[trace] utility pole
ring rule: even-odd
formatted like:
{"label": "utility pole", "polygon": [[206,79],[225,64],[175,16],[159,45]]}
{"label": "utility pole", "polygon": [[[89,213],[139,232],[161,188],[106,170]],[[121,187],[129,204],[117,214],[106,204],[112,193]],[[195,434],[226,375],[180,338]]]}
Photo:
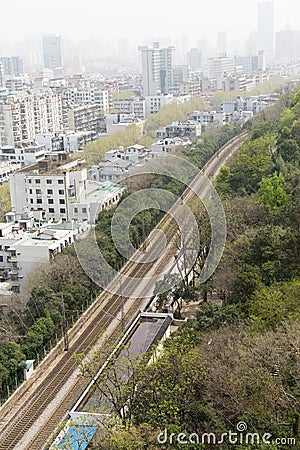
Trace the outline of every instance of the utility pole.
{"label": "utility pole", "polygon": [[64,351],[68,351],[69,350],[69,346],[67,328],[66,316],[65,307],[63,293],[61,293],[62,309],[62,318],[63,322],[62,327],[64,342]]}
{"label": "utility pole", "polygon": [[124,302],[124,298],[122,294],[122,288],[121,279],[120,282],[120,290],[121,308],[121,325],[122,333],[124,333],[125,329],[125,313]]}

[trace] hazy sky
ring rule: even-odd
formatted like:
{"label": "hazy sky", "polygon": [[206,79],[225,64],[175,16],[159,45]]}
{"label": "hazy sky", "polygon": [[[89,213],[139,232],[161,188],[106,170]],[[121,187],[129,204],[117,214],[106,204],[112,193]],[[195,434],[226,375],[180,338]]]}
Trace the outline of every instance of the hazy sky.
{"label": "hazy sky", "polygon": [[[52,0],[48,1],[38,0],[1,0],[1,26],[0,33],[1,39],[16,37],[20,37],[24,34],[46,33],[50,32],[59,33],[72,38],[80,38],[95,36],[102,38],[124,37],[139,43],[149,37],[157,38],[162,36],[169,37],[174,40],[186,33],[191,37],[191,45],[197,37],[205,36],[213,42],[217,31],[227,31],[229,40],[245,39],[251,31],[256,30],[256,13],[258,0],[151,0],[147,1],[135,0]],[[292,28],[300,28],[300,0],[274,0],[275,8],[275,29],[285,29],[288,22]]]}

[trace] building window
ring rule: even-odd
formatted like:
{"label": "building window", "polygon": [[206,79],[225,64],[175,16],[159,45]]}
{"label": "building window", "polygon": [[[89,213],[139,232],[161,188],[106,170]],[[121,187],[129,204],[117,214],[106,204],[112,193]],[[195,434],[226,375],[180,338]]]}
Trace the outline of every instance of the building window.
{"label": "building window", "polygon": [[52,184],[52,180],[51,179],[47,179],[46,182],[48,184]]}
{"label": "building window", "polygon": [[32,194],[33,190],[31,189],[29,189],[29,193]]}
{"label": "building window", "polygon": [[31,178],[30,180],[29,178],[28,183],[31,184],[32,182]]}
{"label": "building window", "polygon": [[60,199],[59,202],[61,204],[65,204],[65,200],[64,199]]}
{"label": "building window", "polygon": [[35,182],[36,184],[40,184],[40,179],[36,179]]}
{"label": "building window", "polygon": [[61,214],[65,214],[66,212],[65,208],[60,208],[60,212]]}
{"label": "building window", "polygon": [[3,256],[0,255],[0,262],[3,262],[4,259]]}
{"label": "building window", "polygon": [[41,189],[36,189],[36,194],[39,195],[42,193]]}
{"label": "building window", "polygon": [[30,202],[32,205],[33,203],[33,199],[31,197]]}
{"label": "building window", "polygon": [[82,208],[82,213],[85,214],[87,213],[87,208]]}
{"label": "building window", "polygon": [[49,208],[49,213],[54,213],[55,211],[55,209],[53,208]]}
{"label": "building window", "polygon": [[37,199],[37,204],[42,204],[42,199]]}
{"label": "building window", "polygon": [[53,190],[52,189],[48,189],[47,192],[48,195],[52,195],[53,194]]}
{"label": "building window", "polygon": [[64,183],[63,179],[58,179],[58,184],[63,184]]}
{"label": "building window", "polygon": [[76,206],[74,209],[74,213],[78,213],[78,208]]}
{"label": "building window", "polygon": [[54,204],[54,200],[52,199],[48,199],[48,204]]}

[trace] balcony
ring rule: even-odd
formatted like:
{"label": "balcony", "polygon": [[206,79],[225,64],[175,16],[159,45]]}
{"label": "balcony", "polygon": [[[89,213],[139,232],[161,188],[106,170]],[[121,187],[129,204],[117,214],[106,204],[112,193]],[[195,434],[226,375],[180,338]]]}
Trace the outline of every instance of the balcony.
{"label": "balcony", "polygon": [[17,256],[8,256],[7,258],[7,262],[10,263],[17,263],[18,261]]}

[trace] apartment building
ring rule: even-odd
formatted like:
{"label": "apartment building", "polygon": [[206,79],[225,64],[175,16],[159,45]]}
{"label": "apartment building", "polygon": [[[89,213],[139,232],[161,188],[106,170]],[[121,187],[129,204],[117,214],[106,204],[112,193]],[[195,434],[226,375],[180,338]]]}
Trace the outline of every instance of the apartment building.
{"label": "apartment building", "polygon": [[174,99],[173,95],[169,94],[170,95],[162,95],[146,96],[145,99],[145,105],[146,117],[147,117],[152,114],[156,114],[162,107],[168,104],[174,103]]}
{"label": "apartment building", "polygon": [[4,162],[0,163],[0,184],[1,186],[4,182],[8,182],[10,174],[15,171],[21,169],[21,164],[12,164],[9,162]]}
{"label": "apartment building", "polygon": [[56,133],[61,131],[63,126],[62,115],[62,106],[60,97],[52,92],[47,92],[31,94],[23,92],[16,94],[11,94],[4,92],[0,97],[0,147],[4,146],[19,147],[28,146],[35,142],[35,138],[37,134],[48,133]]}
{"label": "apartment building", "polygon": [[24,69],[23,60],[21,57],[17,56],[11,56],[9,57],[0,57],[0,61],[3,65],[5,74],[8,78],[13,77],[21,77],[24,73]]}
{"label": "apartment building", "polygon": [[156,131],[156,138],[159,139],[171,138],[180,137],[188,138],[197,137],[201,135],[201,126],[198,122],[192,121],[187,121],[183,123],[179,122],[175,122],[161,129]]}
{"label": "apartment building", "polygon": [[13,165],[18,165],[25,166],[35,164],[45,158],[45,149],[44,145],[38,145],[33,144],[28,146],[20,147],[4,146],[0,148],[0,162],[8,162]]}
{"label": "apartment building", "polygon": [[92,131],[98,134],[105,130],[104,124],[103,115],[99,108],[96,104],[85,104],[87,105],[70,106],[66,109],[67,113],[67,123],[65,126],[66,129],[71,131],[80,132]]}
{"label": "apartment building", "polygon": [[209,111],[193,111],[192,116],[193,120],[201,124],[202,126],[202,131],[208,125],[215,122],[220,122],[218,123],[224,124],[225,120],[225,115],[223,112]]}
{"label": "apartment building", "polygon": [[86,169],[78,170],[75,166],[73,170],[65,168],[65,172],[50,174],[28,173],[24,172],[20,173],[15,173],[10,176],[10,191],[12,210],[19,214],[23,214],[24,210],[33,211],[35,219],[43,218],[57,220],[69,220],[69,212],[68,207],[70,199],[75,199],[85,188],[87,177]]}
{"label": "apartment building", "polygon": [[66,247],[72,244],[77,235],[86,230],[86,226],[79,224],[70,222],[61,224],[47,223],[42,224],[34,221],[30,214],[26,213],[18,218],[13,214],[9,214],[9,223],[0,223],[0,292],[10,291],[19,293],[23,286],[29,273],[42,263],[49,262]]}
{"label": "apartment building", "polygon": [[114,99],[112,102],[112,109],[122,114],[134,114],[135,117],[141,120],[145,120],[146,116],[146,102],[144,99],[138,98],[131,98],[129,99]]}
{"label": "apartment building", "polygon": [[[89,181],[87,175],[87,169],[82,168],[83,161],[77,160],[60,167],[55,173],[39,173],[36,169],[33,173],[27,172],[15,173],[10,176],[10,191],[12,210],[15,214],[23,215],[25,211],[29,211],[33,216],[37,220],[43,219],[59,221],[67,221],[71,220],[80,221],[86,221],[93,224],[97,219],[96,215],[97,207],[100,210],[118,201],[125,189],[121,186],[115,186],[113,191],[108,185],[104,188],[102,184]],[[104,196],[108,190],[110,195]]]}
{"label": "apartment building", "polygon": [[173,59],[174,47],[160,48],[160,44],[157,42],[153,42],[153,49],[146,46],[139,47],[142,57],[142,80],[144,96],[151,96],[159,94],[157,93],[168,94],[170,89],[173,85]]}
{"label": "apartment building", "polygon": [[58,151],[70,153],[76,153],[84,148],[87,143],[95,140],[97,135],[95,131],[83,131],[81,132],[69,132],[58,134],[44,134],[36,136],[36,140],[37,144],[42,145],[45,149],[45,151],[49,152]]}
{"label": "apartment building", "polygon": [[103,114],[109,111],[110,101],[110,95],[108,90],[104,90],[99,88],[92,85],[93,86],[82,87],[70,86],[55,88],[53,90],[60,93],[64,101],[64,103],[74,105],[97,105],[99,109]]}
{"label": "apartment building", "polygon": [[235,62],[233,57],[229,57],[225,55],[211,58],[208,59],[209,67],[209,76],[211,80],[216,80],[216,85],[217,89],[222,89],[222,83],[224,76],[233,75],[235,72]]}

